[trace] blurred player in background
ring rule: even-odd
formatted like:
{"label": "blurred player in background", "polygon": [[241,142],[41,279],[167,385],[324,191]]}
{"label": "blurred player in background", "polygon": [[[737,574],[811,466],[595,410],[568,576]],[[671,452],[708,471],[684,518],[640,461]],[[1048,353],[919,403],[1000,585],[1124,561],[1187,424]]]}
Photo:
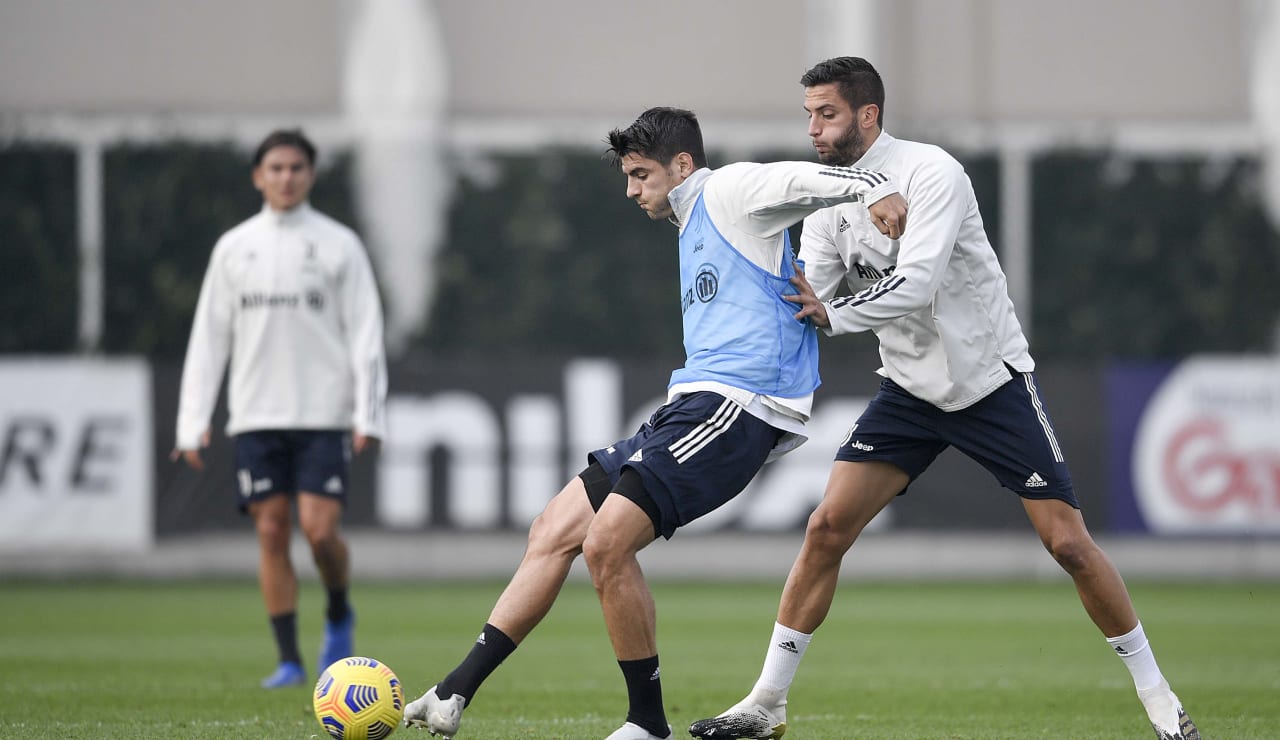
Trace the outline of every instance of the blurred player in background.
{"label": "blurred player in background", "polygon": [[317,670],[353,653],[354,612],[348,600],[349,551],[340,529],[352,451],[375,450],[383,435],[386,374],[381,305],[370,262],[361,241],[349,228],[312,209],[307,199],[315,178],[315,147],[299,130],[280,130],[269,134],[253,155],[252,182],[265,201],[261,211],[223,235],[214,248],[199,296],[182,377],[175,450],[194,470],[204,470],[201,450],[210,444],[209,425],[227,363],[230,357],[228,434],[234,437],[235,480],[241,510],[252,516],[259,545],[259,583],[279,653],[277,670],[261,682],[266,689],[307,683],[307,676],[297,642],[298,579],[290,558],[293,504],[327,594],[325,629]]}
{"label": "blurred player in background", "polygon": [[788,280],[796,273],[787,228],[819,207],[859,199],[872,204],[867,220],[896,238],[905,222],[905,203],[896,193],[896,186],[878,173],[802,162],[767,164],[738,163],[715,170],[708,168],[699,124],[692,112],[658,107],[644,112],[629,128],[611,131],[609,155],[626,176],[627,194],[653,219],[668,219],[679,228],[679,255],[686,364],[672,374],[667,401],[634,436],[588,454],[588,467],[557,494],[531,526],[525,555],[464,662],[405,709],[405,722],[451,738],[480,685],[549,612],[577,555],[585,556],[629,695],[628,718],[609,740],[654,740],[671,736],[662,700],[655,630],[655,605],[636,558],[637,551],[736,497],[764,463],[801,444],[818,378],[816,331],[810,323],[794,319],[795,308],[782,297],[796,290]]}
{"label": "blurred player in background", "polygon": [[[987,238],[971,184],[958,161],[936,146],[895,139],[881,129],[885,90],[878,72],[862,58],[844,57],[821,62],[802,76],[810,137],[822,163],[879,170],[901,184],[912,211],[912,231],[898,242],[882,237],[866,223],[865,212],[842,205],[815,213],[804,221],[800,254],[805,273],[798,277],[797,316],[810,319],[831,335],[870,330],[879,338],[884,377],[879,392],[839,446],[823,500],[809,519],[804,543],[787,580],[762,673],[748,697],[719,716],[692,724],[691,735],[708,738],[777,738],[786,730],[786,696],[811,635],[825,619],[835,594],[842,559],[864,527],[951,445],[983,465],[1006,487],[1018,494],[1043,544],[1073,580],[1086,611],[1130,671],[1150,721],[1162,740],[1200,737],[1159,670],[1120,574],[1085,528],[1065,461],[1033,375],[1034,363],[1007,293],[1005,277]],[[847,281],[854,295],[833,299],[841,280]]]}

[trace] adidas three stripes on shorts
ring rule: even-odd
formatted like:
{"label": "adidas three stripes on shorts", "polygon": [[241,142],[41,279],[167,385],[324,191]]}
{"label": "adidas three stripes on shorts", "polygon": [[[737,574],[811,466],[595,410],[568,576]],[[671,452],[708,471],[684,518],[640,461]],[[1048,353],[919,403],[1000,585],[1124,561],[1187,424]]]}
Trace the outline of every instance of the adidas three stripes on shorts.
{"label": "adidas three stripes on shorts", "polygon": [[589,463],[598,463],[615,485],[623,469],[632,468],[637,472],[660,514],[654,530],[669,539],[678,528],[714,510],[739,494],[763,465],[782,433],[718,393],[698,392],[682,396],[658,408],[634,436],[588,454]]}
{"label": "adidas three stripes on shorts", "polygon": [[1066,461],[1032,373],[1014,372],[1011,380],[974,405],[949,413],[913,396],[891,380],[884,378],[878,392],[837,450],[836,461],[888,461],[906,472],[914,481],[946,447],[952,446],[979,463],[996,477],[1001,485],[1028,499],[1057,498],[1079,509]]}

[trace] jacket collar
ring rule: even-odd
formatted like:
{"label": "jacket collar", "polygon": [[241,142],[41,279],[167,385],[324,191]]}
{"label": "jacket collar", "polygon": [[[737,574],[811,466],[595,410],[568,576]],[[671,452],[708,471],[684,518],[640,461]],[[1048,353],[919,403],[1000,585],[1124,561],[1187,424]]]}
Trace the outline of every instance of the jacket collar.
{"label": "jacket collar", "polygon": [[888,161],[890,153],[896,140],[886,131],[881,131],[872,145],[859,160],[851,165],[854,167],[879,171],[883,171]]}
{"label": "jacket collar", "polygon": [[673,213],[669,220],[678,227],[687,222],[687,218],[694,204],[704,188],[707,180],[714,170],[704,167],[695,171],[683,182],[671,190],[668,196],[668,200],[672,207]]}
{"label": "jacket collar", "polygon": [[267,218],[272,224],[280,226],[293,226],[303,223],[307,218],[312,210],[308,201],[304,201],[297,206],[286,211],[277,211],[267,204],[263,204],[261,214]]}

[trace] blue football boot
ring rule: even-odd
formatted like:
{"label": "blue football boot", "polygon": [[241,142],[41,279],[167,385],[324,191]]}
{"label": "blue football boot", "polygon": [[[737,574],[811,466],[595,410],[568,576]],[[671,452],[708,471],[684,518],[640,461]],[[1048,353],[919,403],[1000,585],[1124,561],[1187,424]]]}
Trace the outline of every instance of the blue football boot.
{"label": "blue football boot", "polygon": [[273,674],[262,680],[260,684],[262,688],[271,689],[305,685],[308,680],[304,668],[297,662],[281,662]]}
{"label": "blue football boot", "polygon": [[354,656],[353,639],[354,628],[356,619],[354,609],[348,613],[346,618],[337,622],[326,621],[324,635],[320,651],[319,666],[321,672],[333,663],[344,658]]}

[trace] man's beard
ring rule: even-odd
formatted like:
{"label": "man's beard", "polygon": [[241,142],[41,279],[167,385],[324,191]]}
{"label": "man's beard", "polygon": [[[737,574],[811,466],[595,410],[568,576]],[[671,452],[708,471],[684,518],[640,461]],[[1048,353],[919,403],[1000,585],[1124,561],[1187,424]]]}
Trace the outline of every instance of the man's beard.
{"label": "man's beard", "polygon": [[839,166],[849,166],[859,160],[867,151],[860,131],[855,123],[849,127],[843,135],[833,143],[830,149],[825,155],[819,154],[819,160],[824,164]]}

